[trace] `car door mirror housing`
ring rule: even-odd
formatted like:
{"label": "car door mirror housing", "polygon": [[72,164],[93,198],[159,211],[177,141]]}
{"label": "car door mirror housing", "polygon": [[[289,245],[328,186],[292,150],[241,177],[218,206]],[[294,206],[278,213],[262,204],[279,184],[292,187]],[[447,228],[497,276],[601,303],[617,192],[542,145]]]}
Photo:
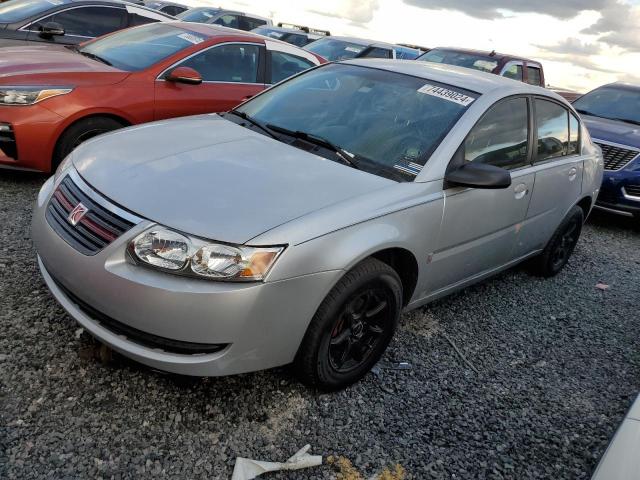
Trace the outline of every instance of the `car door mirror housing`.
{"label": "car door mirror housing", "polygon": [[171,71],[166,75],[165,79],[170,82],[187,84],[192,85],[200,85],[203,81],[202,77],[199,72],[189,67],[177,67]]}
{"label": "car door mirror housing", "polygon": [[44,38],[50,38],[54,36],[65,36],[65,31],[64,27],[60,24],[56,22],[48,22],[40,27],[40,31],[39,35]]}
{"label": "car door mirror housing", "polygon": [[512,182],[510,172],[502,168],[487,164],[476,162],[471,162],[463,165],[449,172],[445,176],[445,188],[454,187],[462,187],[482,189],[504,189],[509,187]]}

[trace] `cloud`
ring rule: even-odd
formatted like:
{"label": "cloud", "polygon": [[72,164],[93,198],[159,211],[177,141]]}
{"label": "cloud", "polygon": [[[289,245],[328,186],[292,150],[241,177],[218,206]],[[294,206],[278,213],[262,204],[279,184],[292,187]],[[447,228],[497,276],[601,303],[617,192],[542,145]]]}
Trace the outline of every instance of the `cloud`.
{"label": "cloud", "polygon": [[599,40],[612,46],[616,46],[629,51],[640,51],[640,7],[635,7],[629,4],[623,4],[614,2],[610,2],[608,6],[601,11],[601,17],[596,23],[582,31],[581,33],[595,35],[600,35]]}
{"label": "cloud", "polygon": [[323,3],[323,7],[309,10],[311,12],[326,16],[336,17],[346,19],[357,25],[362,25],[371,21],[376,11],[379,7],[379,0],[333,0],[335,1],[328,0]]}
{"label": "cloud", "polygon": [[601,46],[596,43],[587,43],[575,38],[567,38],[567,39],[554,45],[535,45],[538,49],[545,51],[559,54],[588,56],[591,55],[598,55],[601,51]]}
{"label": "cloud", "polygon": [[534,13],[545,14],[562,19],[569,19],[575,17],[582,11],[593,10],[599,11],[615,3],[616,0],[541,0],[534,2],[527,0],[403,0],[407,4],[427,9],[448,10],[459,11],[473,17],[484,19],[493,19],[505,17],[503,10],[521,13]]}

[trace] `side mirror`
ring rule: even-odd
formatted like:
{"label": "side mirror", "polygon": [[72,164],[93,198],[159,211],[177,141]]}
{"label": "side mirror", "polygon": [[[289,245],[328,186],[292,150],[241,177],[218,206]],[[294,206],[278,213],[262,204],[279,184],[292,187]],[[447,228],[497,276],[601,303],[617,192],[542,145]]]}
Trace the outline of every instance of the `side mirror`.
{"label": "side mirror", "polygon": [[187,84],[192,85],[197,85],[201,84],[203,80],[200,74],[195,70],[189,67],[177,67],[171,71],[166,75],[165,79],[170,82]]}
{"label": "side mirror", "polygon": [[482,189],[504,189],[509,187],[512,183],[509,171],[492,165],[475,162],[467,163],[445,175],[445,187],[455,186]]}
{"label": "side mirror", "polygon": [[60,24],[56,22],[48,22],[40,27],[40,31],[39,33],[40,37],[45,38],[50,38],[54,36],[65,36],[65,31],[64,27]]}

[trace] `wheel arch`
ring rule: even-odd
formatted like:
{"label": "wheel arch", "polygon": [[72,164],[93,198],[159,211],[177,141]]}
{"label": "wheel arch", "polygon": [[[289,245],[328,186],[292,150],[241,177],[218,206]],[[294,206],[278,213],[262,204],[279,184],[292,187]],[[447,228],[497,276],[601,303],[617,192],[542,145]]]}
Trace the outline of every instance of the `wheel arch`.
{"label": "wheel arch", "polygon": [[591,211],[593,204],[593,200],[591,196],[585,196],[575,204],[583,210],[585,221]]}

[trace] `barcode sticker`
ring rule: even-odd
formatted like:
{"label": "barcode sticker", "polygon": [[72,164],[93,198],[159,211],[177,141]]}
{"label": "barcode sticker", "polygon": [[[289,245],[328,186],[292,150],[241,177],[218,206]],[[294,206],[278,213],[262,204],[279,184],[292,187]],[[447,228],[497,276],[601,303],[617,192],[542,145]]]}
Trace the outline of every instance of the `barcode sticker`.
{"label": "barcode sticker", "polygon": [[433,85],[427,84],[417,90],[418,92],[447,100],[456,103],[460,105],[467,106],[471,104],[475,100],[474,98],[455,91]]}

